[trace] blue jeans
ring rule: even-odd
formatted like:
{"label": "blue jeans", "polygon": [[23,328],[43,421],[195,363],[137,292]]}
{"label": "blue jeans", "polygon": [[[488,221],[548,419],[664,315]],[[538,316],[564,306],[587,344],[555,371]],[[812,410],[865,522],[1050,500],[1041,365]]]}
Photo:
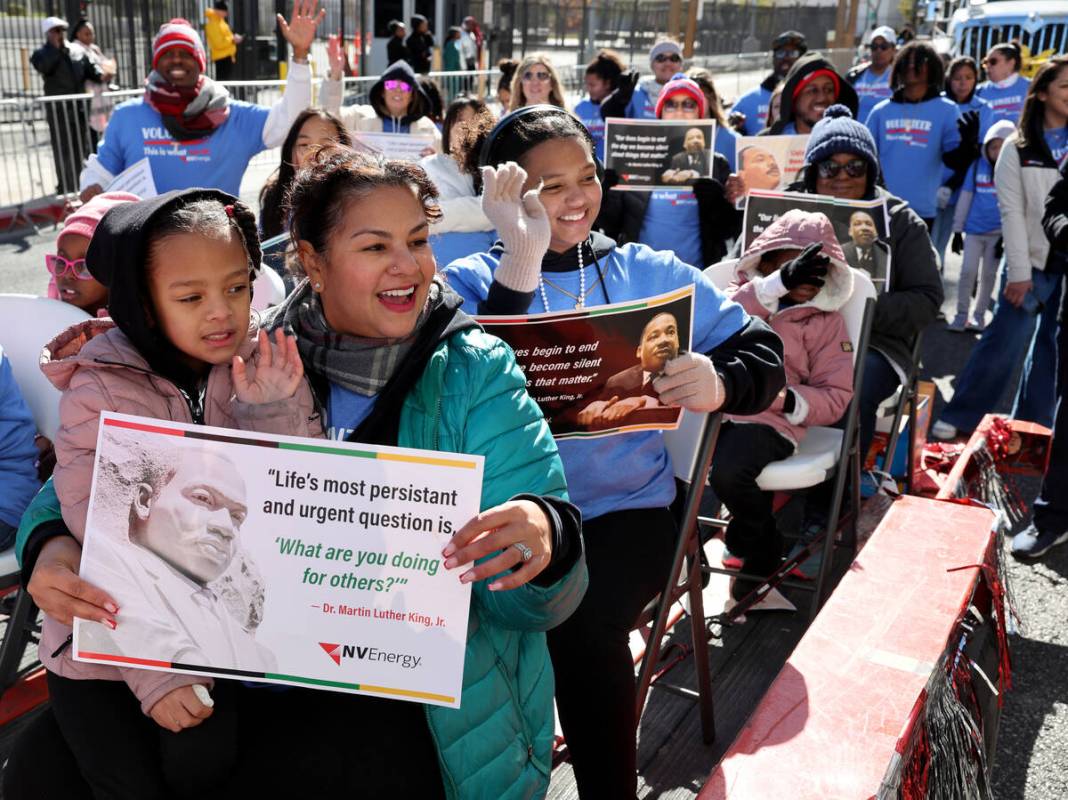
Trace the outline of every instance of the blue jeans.
{"label": "blue jeans", "polygon": [[886,357],[874,350],[869,350],[865,357],[865,369],[858,406],[858,418],[860,453],[865,458],[874,436],[877,409],[882,402],[892,395],[900,384],[899,376]]}
{"label": "blue jeans", "polygon": [[1040,270],[1032,270],[1033,294],[1045,306],[1037,317],[1022,308],[1014,307],[999,295],[992,322],[984,331],[957,381],[954,397],[942,412],[941,419],[963,431],[973,431],[985,413],[991,412],[1001,395],[1007,377],[1012,375],[1020,360],[1026,358],[1012,413],[1013,418],[1051,426],[1055,401],[1057,350],[1056,342],[1057,320],[1063,275],[1048,275]]}
{"label": "blue jeans", "polygon": [[953,219],[956,208],[956,203],[952,203],[945,208],[937,211],[933,228],[930,237],[938,256],[939,268],[944,271],[945,252],[952,234]]}

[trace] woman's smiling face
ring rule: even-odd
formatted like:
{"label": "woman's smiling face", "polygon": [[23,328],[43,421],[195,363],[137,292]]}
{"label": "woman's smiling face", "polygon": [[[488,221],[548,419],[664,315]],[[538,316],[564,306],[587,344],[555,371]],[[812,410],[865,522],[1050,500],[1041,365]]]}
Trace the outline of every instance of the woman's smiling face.
{"label": "woman's smiling face", "polygon": [[331,233],[324,253],[315,253],[307,241],[298,243],[301,259],[320,298],[329,325],[335,332],[368,338],[397,339],[410,335],[425,304],[436,266],[428,241],[429,229],[426,213],[415,192],[408,187],[388,186],[375,189],[373,195],[350,200],[339,223]]}
{"label": "woman's smiling face", "polygon": [[529,175],[523,191],[535,188],[541,183],[540,199],[550,219],[552,237],[549,248],[555,252],[563,252],[587,239],[600,209],[602,190],[597,175],[596,164],[588,143],[577,137],[553,139],[535,146],[523,156],[522,165]]}

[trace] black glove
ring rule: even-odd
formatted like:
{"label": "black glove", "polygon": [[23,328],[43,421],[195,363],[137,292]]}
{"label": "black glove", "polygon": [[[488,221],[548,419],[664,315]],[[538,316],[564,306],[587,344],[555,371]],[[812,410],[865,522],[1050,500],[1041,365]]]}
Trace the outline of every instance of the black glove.
{"label": "black glove", "polygon": [[951,249],[952,253],[959,255],[963,252],[964,244],[962,232],[955,232],[952,238]]}
{"label": "black glove", "polygon": [[1004,247],[1003,238],[999,237],[994,246],[994,251],[995,259],[1000,260],[1004,253]]}
{"label": "black glove", "polygon": [[822,243],[817,242],[810,245],[797,257],[789,261],[780,267],[780,278],[785,289],[792,290],[802,285],[809,285],[819,288],[824,286],[823,278],[827,275],[830,259],[821,253],[823,247]]}
{"label": "black glove", "polygon": [[692,183],[692,187],[695,197],[700,205],[701,202],[715,201],[724,198],[724,188],[721,182],[713,178],[703,177],[697,179]]}
{"label": "black glove", "polygon": [[976,110],[971,110],[963,113],[958,120],[957,125],[962,143],[966,143],[976,150],[979,148],[979,135],[980,125],[979,112]]}
{"label": "black glove", "polygon": [[640,77],[639,73],[635,71],[628,71],[621,74],[617,83],[617,88],[602,101],[599,108],[602,118],[616,117],[620,118],[625,117],[625,113]]}
{"label": "black glove", "polygon": [[601,181],[602,191],[607,192],[608,191],[619,183],[619,176],[615,169],[605,169]]}
{"label": "black glove", "polygon": [[739,111],[731,111],[727,118],[727,125],[740,135],[744,136],[747,135],[745,130],[746,122],[746,115]]}

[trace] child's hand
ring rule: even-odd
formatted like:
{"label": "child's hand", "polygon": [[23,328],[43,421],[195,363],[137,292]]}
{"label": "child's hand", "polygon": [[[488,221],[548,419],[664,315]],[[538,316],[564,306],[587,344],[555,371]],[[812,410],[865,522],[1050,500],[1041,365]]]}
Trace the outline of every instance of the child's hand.
{"label": "child's hand", "polygon": [[295,337],[285,335],[280,327],[275,336],[278,352],[273,351],[267,333],[261,329],[258,335],[258,356],[254,363],[254,374],[250,382],[244,360],[239,356],[234,357],[232,369],[235,392],[239,401],[251,404],[263,404],[291,398],[295,393],[303,376],[303,365],[298,352]]}
{"label": "child's hand", "polygon": [[150,708],[150,715],[157,724],[170,731],[178,733],[187,728],[195,727],[212,715],[213,709],[200,701],[192,685],[187,685],[171,691]]}

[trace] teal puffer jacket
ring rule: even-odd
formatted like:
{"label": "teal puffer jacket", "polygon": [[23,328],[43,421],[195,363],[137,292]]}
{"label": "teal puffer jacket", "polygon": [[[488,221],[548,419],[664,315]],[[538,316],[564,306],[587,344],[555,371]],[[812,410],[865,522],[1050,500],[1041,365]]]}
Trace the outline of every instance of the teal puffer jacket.
{"label": "teal puffer jacket", "polygon": [[[548,788],[553,734],[553,675],[543,632],[563,622],[577,607],[586,589],[585,562],[581,558],[565,577],[549,588],[527,584],[513,591],[489,592],[486,580],[474,584],[469,623],[460,709],[426,706],[429,725],[437,746],[447,797],[459,800],[517,800],[543,797]],[[563,469],[553,440],[540,410],[525,392],[525,380],[506,344],[474,328],[455,333],[437,346],[421,378],[407,397],[401,414],[398,443],[402,446],[485,456],[481,508],[490,508],[522,493],[567,497]]]}
{"label": "teal puffer jacket", "polygon": [[[528,584],[512,591],[488,592],[489,579],[473,584],[460,709],[424,706],[437,750],[447,797],[451,800],[526,800],[545,796],[551,768],[554,679],[543,632],[561,623],[577,608],[587,585],[585,562],[581,557],[566,576],[549,588]],[[456,332],[437,346],[423,374],[405,400],[401,414],[398,441],[401,446],[485,456],[481,507],[487,509],[522,493],[567,497],[564,474],[557,450],[540,410],[525,392],[525,380],[506,344],[476,328]],[[44,522],[61,517],[50,481],[34,500],[21,525],[16,549],[20,558],[29,532]]]}

